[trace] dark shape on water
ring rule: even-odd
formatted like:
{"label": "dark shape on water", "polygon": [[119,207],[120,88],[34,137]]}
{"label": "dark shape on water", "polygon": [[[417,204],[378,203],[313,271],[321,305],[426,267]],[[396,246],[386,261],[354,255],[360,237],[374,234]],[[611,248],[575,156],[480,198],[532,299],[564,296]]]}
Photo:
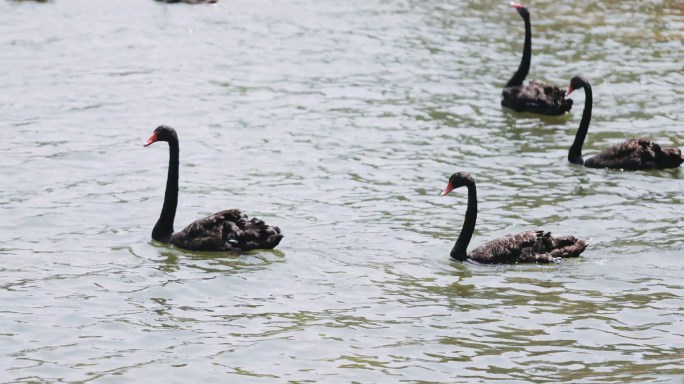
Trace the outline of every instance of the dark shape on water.
{"label": "dark shape on water", "polygon": [[474,232],[477,215],[477,198],[475,181],[470,175],[464,172],[459,172],[451,176],[447,186],[440,196],[444,196],[453,190],[465,186],[468,190],[468,204],[464,222],[461,232],[451,253],[451,257],[460,261],[472,260],[484,264],[506,264],[522,262],[539,263],[557,263],[566,258],[577,257],[586,249],[589,241],[577,239],[573,236],[555,237],[549,232],[537,229],[506,236],[489,242],[467,253],[467,248]]}
{"label": "dark shape on water", "polygon": [[641,138],[631,139],[625,142],[611,146],[596,156],[584,160],[581,153],[583,144],[586,138],[591,119],[593,100],[592,90],[588,81],[580,76],[574,76],[571,81],[568,94],[580,88],[584,89],[586,97],[584,110],[578,131],[568,154],[569,162],[591,168],[604,168],[630,170],[661,169],[679,167],[684,161],[680,149],[674,148],[662,147],[648,139]]}
{"label": "dark shape on water", "polygon": [[175,233],[173,227],[178,199],[179,159],[179,143],[176,132],[173,128],[161,125],[157,128],[144,146],[148,146],[155,142],[164,141],[169,143],[170,154],[167,183],[163,208],[159,219],[152,232],[152,239],[165,243],[170,243],[184,249],[196,251],[226,251],[237,250],[248,251],[254,249],[272,249],[276,247],[283,237],[279,228],[266,225],[263,221],[255,218],[250,220],[237,209],[222,211],[208,217],[195,221],[179,232]]}
{"label": "dark shape on water", "polygon": [[565,100],[565,92],[556,86],[551,85],[540,80],[531,80],[528,86],[523,86],[523,82],[528,74],[530,68],[531,58],[531,28],[529,11],[525,7],[511,1],[511,5],[516,8],[523,19],[525,23],[525,39],[523,55],[520,65],[517,71],[506,85],[502,93],[501,105],[512,109],[518,112],[528,112],[547,115],[561,115],[570,110],[572,106],[573,100],[569,99]]}

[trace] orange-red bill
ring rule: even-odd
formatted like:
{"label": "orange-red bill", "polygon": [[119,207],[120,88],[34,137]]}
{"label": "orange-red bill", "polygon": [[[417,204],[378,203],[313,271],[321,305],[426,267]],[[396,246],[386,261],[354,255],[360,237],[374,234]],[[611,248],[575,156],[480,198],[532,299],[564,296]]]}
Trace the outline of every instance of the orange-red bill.
{"label": "orange-red bill", "polygon": [[451,192],[454,188],[452,186],[451,182],[449,182],[446,188],[445,188],[443,192],[441,192],[440,196],[444,196]]}
{"label": "orange-red bill", "polygon": [[571,87],[573,86],[569,86],[569,88],[566,94],[567,95],[568,95],[574,91],[575,90]]}
{"label": "orange-red bill", "polygon": [[522,5],[518,3],[516,3],[512,1],[511,1],[510,5],[515,8],[518,9],[522,8]]}
{"label": "orange-red bill", "polygon": [[158,132],[155,132],[147,141],[144,145],[144,147],[146,147],[157,141],[157,138]]}

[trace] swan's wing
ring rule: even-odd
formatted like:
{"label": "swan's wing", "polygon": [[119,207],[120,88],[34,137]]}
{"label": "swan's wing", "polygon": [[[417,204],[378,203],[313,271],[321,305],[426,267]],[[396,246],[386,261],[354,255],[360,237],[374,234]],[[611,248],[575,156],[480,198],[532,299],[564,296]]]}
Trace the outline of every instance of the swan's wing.
{"label": "swan's wing", "polygon": [[578,257],[587,247],[588,241],[578,239],[572,236],[553,237],[550,232],[539,230],[530,230],[518,234],[506,236],[495,240],[475,249],[468,255],[471,259],[483,263],[505,263],[522,262],[553,263],[569,257]]}
{"label": "swan's wing", "polygon": [[[614,145],[609,147],[594,157],[585,160],[585,166],[595,168],[607,168],[633,170],[644,169],[646,165],[653,163],[655,156],[651,151],[644,152],[644,146],[640,145],[639,139],[632,139],[625,142]],[[655,168],[653,165],[651,168]]]}
{"label": "swan's wing", "polygon": [[248,220],[247,216],[243,215],[240,210],[234,209],[219,212],[215,214],[193,222],[181,231],[173,234],[171,238],[171,243],[185,249],[200,251],[227,251],[237,249],[245,251],[256,249],[271,249],[278,245],[283,236],[278,227],[272,227],[257,219]]}
{"label": "swan's wing", "polygon": [[560,115],[570,110],[573,104],[573,100],[565,98],[566,92],[558,87],[549,84],[539,80],[532,80],[527,86],[505,87],[502,94],[502,105],[512,108],[518,112],[526,111],[550,115]]}
{"label": "swan's wing", "polygon": [[599,154],[585,161],[585,166],[596,168],[606,168],[632,170],[649,169],[659,169],[677,167],[682,164],[684,160],[679,149],[673,148],[662,147],[648,139],[640,138],[629,140],[625,142],[611,146]]}
{"label": "swan's wing", "polygon": [[512,235],[508,235],[494,240],[472,250],[468,255],[469,258],[475,261],[488,264],[501,263],[507,263],[514,262],[522,253],[523,249],[534,246],[537,239],[537,231],[533,230],[529,230],[524,232]]}
{"label": "swan's wing", "polygon": [[230,227],[230,223],[239,222],[243,216],[239,210],[227,210],[215,214],[195,221],[180,231],[173,234],[171,238],[171,243],[181,248],[198,251],[224,251],[231,250],[233,247],[226,235],[231,231],[226,231],[226,226]]}

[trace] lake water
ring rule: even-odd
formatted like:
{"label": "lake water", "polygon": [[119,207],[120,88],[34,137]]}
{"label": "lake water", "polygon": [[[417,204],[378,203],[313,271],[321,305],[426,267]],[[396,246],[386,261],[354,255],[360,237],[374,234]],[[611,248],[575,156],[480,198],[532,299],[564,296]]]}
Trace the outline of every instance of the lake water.
{"label": "lake water", "polygon": [[[631,173],[569,166],[566,157],[581,116],[585,94],[575,91],[573,113],[562,117],[520,115],[500,108],[500,90],[519,64],[525,32],[521,17],[504,1],[409,1],[222,0],[214,5],[165,4],[146,0],[58,0],[46,3],[0,1],[0,376],[3,382],[345,383],[430,382],[682,382],[684,363],[684,175],[681,169]],[[531,5],[534,53],[530,75],[566,88],[572,76],[582,74],[593,84],[595,105],[585,155],[633,137],[649,137],[664,145],[684,146],[683,2],[679,1],[534,1]],[[191,253],[151,241],[150,234],[162,206],[168,159],[167,145],[141,146],[161,123],[177,128],[181,150],[180,193],[176,230],[212,212],[235,207],[281,227],[286,237],[276,250],[234,254]],[[450,174],[469,171],[478,183],[480,212],[472,247],[509,233],[538,227],[594,240],[582,257],[557,265],[478,266],[451,261],[448,256],[461,227],[467,201],[464,189],[439,198]]]}

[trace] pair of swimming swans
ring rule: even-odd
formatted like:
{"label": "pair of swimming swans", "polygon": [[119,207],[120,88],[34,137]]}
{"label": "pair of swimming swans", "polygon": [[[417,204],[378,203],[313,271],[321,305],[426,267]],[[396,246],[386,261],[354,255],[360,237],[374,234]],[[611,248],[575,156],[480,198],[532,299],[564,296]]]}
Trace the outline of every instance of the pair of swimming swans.
{"label": "pair of swimming swans", "polygon": [[[254,218],[250,220],[238,210],[226,210],[196,221],[175,234],[173,227],[178,199],[179,159],[179,140],[175,130],[167,126],[159,126],[144,145],[146,147],[156,142],[168,142],[170,155],[165,197],[161,214],[152,232],[152,238],[163,243],[169,243],[181,248],[196,251],[221,251],[263,249],[271,249],[277,246],[283,237],[279,228],[266,225],[263,221]],[[561,238],[554,238],[548,232],[538,231],[529,231],[499,239],[477,248],[466,256],[466,249],[474,231],[477,212],[477,200],[474,180],[468,174],[458,173],[451,177],[449,184],[442,195],[447,195],[451,190],[464,186],[468,187],[469,199],[465,222],[455,247],[451,254],[454,259],[463,260],[469,258],[484,263],[532,262],[547,263],[557,261],[564,257],[578,256],[586,247],[586,242],[571,237]]]}
{"label": "pair of swimming swans", "polygon": [[[156,142],[168,142],[170,152],[168,174],[164,202],[161,214],[152,232],[152,238],[163,243],[169,243],[181,248],[196,251],[221,251],[263,249],[271,249],[277,246],[283,237],[279,228],[266,225],[263,221],[254,218],[250,220],[238,210],[226,210],[196,221],[175,234],[173,227],[178,199],[179,159],[179,140],[175,130],[167,126],[159,126],[144,145],[146,147]],[[469,198],[464,226],[451,255],[455,259],[464,261],[468,258],[483,263],[537,262],[542,263],[556,262],[563,258],[577,256],[586,248],[587,242],[573,237],[552,237],[549,232],[537,230],[528,231],[496,240],[479,247],[466,255],[466,250],[474,231],[477,212],[477,202],[475,182],[469,174],[457,173],[450,178],[449,183],[442,196],[457,188],[464,186],[468,188]]]}
{"label": "pair of swimming swans", "polygon": [[583,89],[586,96],[582,119],[573,144],[568,155],[568,159],[571,163],[592,168],[605,168],[631,170],[654,169],[677,167],[683,162],[680,150],[672,148],[662,147],[648,139],[632,139],[621,144],[612,146],[594,157],[584,160],[581,153],[582,147],[587,134],[591,118],[593,98],[591,87],[588,81],[580,76],[572,78],[567,93],[554,86],[539,80],[532,80],[526,87],[523,83],[530,69],[531,57],[531,26],[529,9],[515,2],[510,3],[515,8],[523,19],[525,24],[525,40],[522,60],[518,69],[506,85],[502,93],[501,104],[520,112],[528,112],[549,115],[561,115],[570,110],[573,104],[573,100],[564,98],[575,90]]}

